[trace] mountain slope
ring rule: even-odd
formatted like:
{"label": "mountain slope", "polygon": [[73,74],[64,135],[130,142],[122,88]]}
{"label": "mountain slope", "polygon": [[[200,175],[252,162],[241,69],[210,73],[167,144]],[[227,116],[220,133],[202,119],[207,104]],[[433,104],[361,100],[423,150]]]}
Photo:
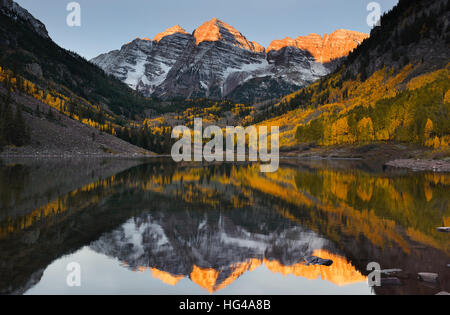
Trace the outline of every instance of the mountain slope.
{"label": "mountain slope", "polygon": [[[139,144],[139,135],[145,133],[139,127],[126,119],[141,116],[154,107],[154,101],[138,95],[126,85],[76,54],[65,50],[54,43],[49,37],[44,25],[12,0],[2,0],[0,4],[0,80],[4,88],[0,88],[0,149],[5,150],[2,154],[49,155],[83,154],[94,155],[110,153],[131,154],[148,152],[130,144]],[[4,147],[11,145],[20,146],[27,145],[23,148]],[[21,132],[21,135],[12,137],[11,133]]]}
{"label": "mountain slope", "polygon": [[[368,36],[364,34],[350,31],[339,30],[329,36],[311,35],[303,40],[299,37],[298,42],[294,40],[275,41],[267,50],[257,43],[248,40],[232,26],[215,18],[202,24],[191,36],[179,26],[175,26],[156,36],[153,41],[146,39],[137,39],[118,50],[96,57],[91,61],[103,69],[144,94],[148,96],[153,95],[163,99],[184,98],[198,98],[205,97],[217,99],[228,98],[238,102],[251,103],[255,101],[279,97],[311,83],[328,73],[338,65],[345,56]],[[312,43],[307,42],[310,37],[316,40]]]}
{"label": "mountain slope", "polygon": [[449,49],[449,2],[445,0],[433,1],[429,0],[413,1],[402,0],[395,8],[381,18],[381,26],[374,29],[369,39],[363,42],[334,73],[314,84],[289,95],[273,108],[274,114],[287,113],[262,123],[281,125],[284,132],[282,142],[288,148],[300,142],[312,142],[320,145],[359,144],[380,141],[391,141],[415,143],[436,148],[447,148],[450,141],[450,124],[449,65],[450,60]]}
{"label": "mountain slope", "polygon": [[26,78],[46,88],[52,82],[60,85],[59,90],[69,90],[74,94],[93,103],[98,103],[116,114],[123,114],[128,116],[130,112],[144,110],[152,106],[152,102],[142,99],[138,99],[131,89],[118,80],[107,75],[100,69],[83,58],[58,46],[49,38],[44,25],[11,0],[3,0],[0,4],[0,65],[22,75]]}
{"label": "mountain slope", "polygon": [[[0,139],[0,152],[2,157],[28,156],[37,157],[71,157],[94,156],[100,157],[113,156],[141,156],[151,153],[143,149],[133,145],[114,136],[97,130],[85,124],[79,122],[64,115],[47,105],[29,96],[17,93],[12,95],[13,108],[20,106],[23,111],[23,116],[26,126],[31,130],[30,137],[26,145],[18,147],[12,146],[1,147],[1,136]],[[6,91],[2,88],[0,88],[0,96]],[[1,96],[0,98],[0,105],[2,102]]]}
{"label": "mountain slope", "polygon": [[187,34],[181,27],[175,26],[156,36],[154,41],[147,39],[137,39],[123,46],[120,50],[101,55],[93,59],[92,62],[127,84],[133,89],[151,94],[154,90],[156,86],[160,85],[165,79],[169,71],[174,65],[183,53],[184,48],[191,39],[191,35]]}

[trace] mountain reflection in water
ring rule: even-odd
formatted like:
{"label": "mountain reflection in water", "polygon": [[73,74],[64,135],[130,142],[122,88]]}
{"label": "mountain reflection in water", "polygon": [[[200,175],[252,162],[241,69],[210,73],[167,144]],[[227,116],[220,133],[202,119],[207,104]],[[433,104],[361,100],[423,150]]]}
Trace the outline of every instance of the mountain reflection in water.
{"label": "mountain reflection in water", "polygon": [[[351,163],[298,162],[293,166],[282,166],[277,173],[260,173],[258,165],[178,165],[166,160],[157,160],[141,164],[136,161],[99,160],[86,162],[41,162],[3,163],[0,168],[0,294],[30,293],[57,286],[51,275],[63,283],[68,273],[63,269],[55,275],[52,267],[70,258],[75,259],[81,255],[107,257],[121,268],[143,276],[149,274],[160,282],[161,290],[168,286],[186,286],[185,294],[192,294],[195,286],[207,293],[220,293],[233,286],[234,294],[257,283],[246,275],[257,273],[274,281],[280,289],[286,286],[290,277],[306,279],[323,284],[323,293],[329,293],[329,284],[335,285],[332,293],[343,293],[346,286],[360,283],[367,289],[367,263],[378,262],[384,269],[399,268],[403,270],[400,286],[375,287],[375,294],[433,294],[449,289],[450,242],[448,234],[436,232],[436,227],[450,225],[449,175],[383,170],[355,162]],[[438,272],[441,280],[434,285],[417,281],[416,272]],[[312,257],[332,260],[333,265],[309,264]],[[277,294],[277,290],[267,285],[267,293]],[[258,282],[259,289],[264,293],[264,282]],[[98,262],[95,268],[102,269],[102,263]]]}

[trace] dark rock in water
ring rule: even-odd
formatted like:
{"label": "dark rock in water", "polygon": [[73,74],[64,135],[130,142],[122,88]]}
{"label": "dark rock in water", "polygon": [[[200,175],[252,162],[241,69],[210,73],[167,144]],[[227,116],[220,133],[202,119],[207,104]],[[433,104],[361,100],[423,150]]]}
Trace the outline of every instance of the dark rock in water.
{"label": "dark rock in water", "polygon": [[402,272],[402,269],[386,269],[378,271],[382,274],[388,275],[397,274]]}
{"label": "dark rock in water", "polygon": [[330,266],[334,263],[333,262],[332,260],[319,258],[319,257],[318,257],[313,256],[305,258],[305,260],[307,265],[319,265]]}
{"label": "dark rock in water", "polygon": [[439,278],[438,274],[434,273],[430,273],[423,272],[419,273],[418,274],[418,279],[423,281],[433,283],[437,282]]}
{"label": "dark rock in water", "polygon": [[401,285],[401,281],[397,278],[393,277],[389,278],[381,278],[381,286],[397,285]]}
{"label": "dark rock in water", "polygon": [[438,227],[437,230],[439,232],[446,233],[450,233],[450,227]]}
{"label": "dark rock in water", "polygon": [[450,293],[446,292],[447,291],[443,291],[436,294],[437,295],[441,296],[450,295]]}

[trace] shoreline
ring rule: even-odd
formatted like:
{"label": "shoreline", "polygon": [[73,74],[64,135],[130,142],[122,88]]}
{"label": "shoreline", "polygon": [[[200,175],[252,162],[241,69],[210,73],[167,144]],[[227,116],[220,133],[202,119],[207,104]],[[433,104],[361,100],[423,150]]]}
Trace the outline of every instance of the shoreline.
{"label": "shoreline", "polygon": [[391,161],[384,164],[385,166],[400,169],[408,169],[417,172],[430,171],[438,173],[450,173],[450,162],[446,161],[435,160],[415,159],[399,159]]}
{"label": "shoreline", "polygon": [[[318,147],[280,152],[280,160],[292,162],[293,163],[304,161],[357,161],[374,162],[386,168],[407,169],[415,172],[428,171],[439,173],[450,173],[450,159],[449,152],[436,152],[429,149],[412,145],[404,144],[386,143],[388,144],[372,144],[354,147],[346,146],[322,147]],[[138,159],[143,160],[148,159],[171,158],[170,154],[148,154],[136,152],[112,154],[104,153],[82,152],[70,153],[66,151],[60,153],[56,152],[40,154],[39,152],[24,154],[9,151],[0,153],[0,159],[12,160],[17,159],[95,159],[99,158],[104,159]]]}
{"label": "shoreline", "polygon": [[88,158],[112,158],[129,159],[152,158],[159,158],[165,156],[155,155],[151,155],[129,154],[119,154],[115,155],[99,154],[74,154],[70,155],[66,154],[57,155],[59,154],[37,155],[32,155],[28,154],[24,155],[6,154],[0,154],[0,159],[11,159],[15,158],[24,159],[40,159],[44,158],[55,159],[65,159]]}

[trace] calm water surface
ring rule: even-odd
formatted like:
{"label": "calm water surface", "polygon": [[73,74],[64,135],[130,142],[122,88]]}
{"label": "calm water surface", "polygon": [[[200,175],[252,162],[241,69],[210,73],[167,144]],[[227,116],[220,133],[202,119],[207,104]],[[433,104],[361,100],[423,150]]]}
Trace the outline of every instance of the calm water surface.
{"label": "calm water surface", "polygon": [[[433,294],[450,290],[450,235],[437,232],[435,227],[450,226],[450,175],[387,170],[360,162],[300,162],[282,165],[277,173],[261,174],[258,165],[178,165],[168,160],[139,161],[97,160],[85,161],[45,161],[27,160],[3,161],[0,165],[0,294],[312,294]],[[401,285],[370,288],[367,282],[368,262],[378,262],[383,269],[400,268]],[[69,287],[65,281],[69,273],[66,268],[72,261],[81,265],[81,287]],[[416,280],[418,271],[439,273],[440,282],[431,284]]]}

